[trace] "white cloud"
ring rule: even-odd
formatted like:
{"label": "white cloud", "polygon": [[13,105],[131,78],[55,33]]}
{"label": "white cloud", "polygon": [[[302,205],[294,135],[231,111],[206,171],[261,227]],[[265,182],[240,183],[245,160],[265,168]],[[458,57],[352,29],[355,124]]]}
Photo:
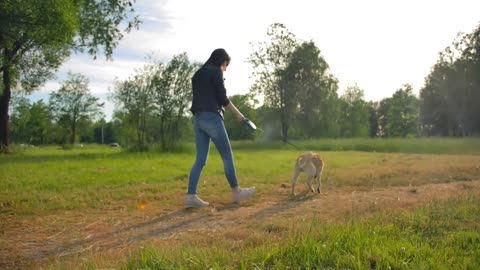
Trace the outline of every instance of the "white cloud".
{"label": "white cloud", "polygon": [[58,90],[61,86],[60,82],[56,81],[48,81],[38,92],[43,94],[47,94],[53,91],[54,91]]}
{"label": "white cloud", "polygon": [[49,81],[40,91],[47,92],[60,89],[61,83],[65,80],[68,72],[84,74],[89,80],[89,86],[93,93],[101,94],[102,93],[106,93],[113,82],[115,78],[124,79],[132,75],[135,69],[140,67],[147,63],[146,61],[125,59],[120,58],[113,61],[103,60],[93,60],[86,56],[75,56],[63,64],[58,73],[56,81]]}

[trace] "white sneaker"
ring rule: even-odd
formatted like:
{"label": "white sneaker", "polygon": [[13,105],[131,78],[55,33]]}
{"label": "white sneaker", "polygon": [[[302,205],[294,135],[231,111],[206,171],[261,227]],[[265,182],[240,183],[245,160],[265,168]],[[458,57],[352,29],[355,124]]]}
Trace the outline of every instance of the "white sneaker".
{"label": "white sneaker", "polygon": [[251,187],[247,188],[239,188],[239,190],[233,192],[233,199],[234,203],[238,203],[252,196],[255,192],[255,187]]}
{"label": "white sneaker", "polygon": [[201,199],[195,194],[187,194],[185,198],[184,203],[187,208],[201,208],[206,207],[210,204],[207,202],[206,202]]}

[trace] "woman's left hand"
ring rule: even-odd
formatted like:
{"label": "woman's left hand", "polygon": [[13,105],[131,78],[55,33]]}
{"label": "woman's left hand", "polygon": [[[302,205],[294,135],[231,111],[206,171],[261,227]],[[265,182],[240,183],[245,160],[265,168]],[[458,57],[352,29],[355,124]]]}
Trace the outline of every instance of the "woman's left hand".
{"label": "woman's left hand", "polygon": [[237,114],[236,115],[236,120],[239,122],[243,121],[245,118],[243,114],[239,113]]}

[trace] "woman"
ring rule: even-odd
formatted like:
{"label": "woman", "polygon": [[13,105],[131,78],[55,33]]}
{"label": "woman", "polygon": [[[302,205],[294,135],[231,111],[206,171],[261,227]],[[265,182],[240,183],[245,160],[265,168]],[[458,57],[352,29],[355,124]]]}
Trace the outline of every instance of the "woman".
{"label": "woman", "polygon": [[191,111],[195,115],[193,120],[196,148],[196,159],[191,169],[189,180],[188,191],[185,200],[185,205],[188,207],[200,208],[208,206],[210,204],[202,200],[197,196],[197,186],[201,172],[207,161],[210,145],[210,141],[213,141],[222,158],[223,162],[225,175],[232,190],[233,202],[238,203],[246,199],[255,193],[255,187],[245,188],[240,188],[237,180],[232,151],[228,135],[225,128],[223,120],[224,108],[234,114],[237,121],[243,121],[245,118],[232,103],[227,97],[224,81],[223,74],[226,70],[230,62],[230,57],[224,49],[217,49],[212,52],[210,57],[204,65],[196,72],[192,78],[193,97]]}

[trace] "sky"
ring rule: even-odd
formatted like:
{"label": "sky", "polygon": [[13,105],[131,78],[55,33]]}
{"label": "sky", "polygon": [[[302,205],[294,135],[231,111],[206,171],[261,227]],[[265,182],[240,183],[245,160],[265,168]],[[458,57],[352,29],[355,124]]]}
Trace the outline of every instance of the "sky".
{"label": "sky", "polygon": [[366,100],[378,101],[391,95],[404,84],[411,84],[417,95],[432,67],[438,59],[438,54],[451,44],[459,32],[471,33],[480,24],[480,0],[435,1],[417,0],[388,1],[382,0],[339,0],[335,1],[279,0],[136,0],[135,8],[142,21],[139,29],[125,35],[113,54],[113,60],[108,61],[101,57],[94,61],[89,55],[73,54],[60,68],[56,74],[56,78],[49,81],[38,91],[31,96],[31,100],[48,99],[49,92],[58,90],[68,71],[84,74],[88,78],[91,92],[106,103],[104,108],[107,120],[111,118],[113,106],[107,97],[115,79],[124,80],[133,75],[136,69],[150,62],[147,56],[152,55],[165,63],[174,55],[186,52],[192,61],[205,62],[215,48],[225,48],[232,59],[225,76],[228,95],[247,93],[254,79],[250,78],[252,67],[246,60],[253,51],[252,45],[265,40],[268,27],[274,23],[282,23],[301,41],[313,40],[330,67],[330,71],[339,81],[339,94],[355,83],[364,90]]}

